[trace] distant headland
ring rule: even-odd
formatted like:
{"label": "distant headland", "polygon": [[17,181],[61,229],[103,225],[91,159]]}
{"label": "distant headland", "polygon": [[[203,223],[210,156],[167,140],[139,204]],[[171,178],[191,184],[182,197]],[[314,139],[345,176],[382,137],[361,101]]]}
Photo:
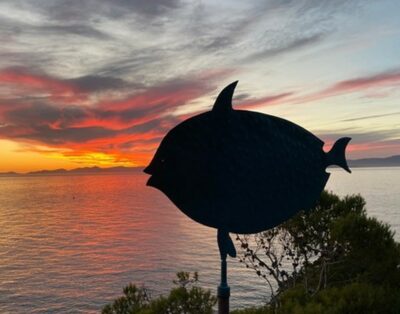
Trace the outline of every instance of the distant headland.
{"label": "distant headland", "polygon": [[348,160],[348,162],[349,166],[354,168],[361,167],[395,167],[400,166],[400,155],[389,156],[391,157],[381,158],[368,158],[352,160]]}
{"label": "distant headland", "polygon": [[123,166],[103,168],[95,166],[93,167],[87,167],[79,168],[68,170],[64,169],[46,170],[35,171],[26,173],[6,172],[0,173],[0,176],[34,176],[69,175],[101,174],[116,173],[142,172],[143,167],[121,167]]}
{"label": "distant headland", "polygon": [[[8,172],[0,172],[0,177],[19,176],[25,176],[68,175],[104,174],[127,173],[140,172],[145,168],[141,167],[120,167],[122,166],[103,168],[95,166],[93,167],[88,167],[78,168],[70,170],[63,169],[49,170],[43,170],[30,172],[26,173]],[[350,168],[373,167],[400,167],[400,155],[389,156],[391,157],[381,158],[366,158],[362,159],[348,160],[348,164]]]}

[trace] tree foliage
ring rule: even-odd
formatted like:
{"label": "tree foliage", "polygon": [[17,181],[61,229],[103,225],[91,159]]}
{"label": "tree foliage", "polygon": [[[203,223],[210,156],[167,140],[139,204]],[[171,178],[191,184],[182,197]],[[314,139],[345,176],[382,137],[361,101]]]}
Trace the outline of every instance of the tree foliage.
{"label": "tree foliage", "polygon": [[212,314],[212,308],[216,302],[216,298],[212,295],[210,291],[197,286],[198,280],[198,275],[196,271],[192,276],[187,272],[180,272],[176,274],[178,279],[173,281],[177,286],[170,291],[169,295],[165,296],[160,296],[154,299],[150,297],[147,289],[143,287],[139,288],[132,284],[129,285],[123,289],[124,295],[113,302],[105,306],[102,311],[102,314]]}
{"label": "tree foliage", "polygon": [[[252,236],[237,236],[241,246],[240,259],[246,266],[255,270],[256,274],[265,280],[271,290],[271,299],[269,306],[244,313],[400,313],[400,292],[400,246],[395,241],[389,226],[367,216],[364,199],[358,195],[347,196],[342,199],[332,193],[324,192],[315,208],[307,212],[302,212],[277,228]],[[343,310],[346,306],[350,310]]]}

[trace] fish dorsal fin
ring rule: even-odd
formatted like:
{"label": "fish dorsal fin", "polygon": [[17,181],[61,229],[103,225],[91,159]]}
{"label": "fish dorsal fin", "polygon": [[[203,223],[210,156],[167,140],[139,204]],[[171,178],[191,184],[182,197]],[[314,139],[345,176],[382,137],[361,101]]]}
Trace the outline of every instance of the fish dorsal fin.
{"label": "fish dorsal fin", "polygon": [[238,81],[235,81],[227,86],[221,91],[216,100],[213,106],[212,111],[215,112],[228,112],[232,110],[233,110],[232,105],[232,100],[234,91]]}

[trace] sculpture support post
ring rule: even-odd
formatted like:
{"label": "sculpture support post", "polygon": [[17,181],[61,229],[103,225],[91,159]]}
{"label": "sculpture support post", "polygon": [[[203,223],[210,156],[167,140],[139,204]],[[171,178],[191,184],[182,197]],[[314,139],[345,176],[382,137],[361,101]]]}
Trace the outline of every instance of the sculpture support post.
{"label": "sculpture support post", "polygon": [[229,306],[230,288],[227,283],[227,267],[226,254],[225,256],[221,256],[221,281],[219,286],[218,287],[218,294],[217,292],[218,300],[218,313],[221,314],[229,314]]}

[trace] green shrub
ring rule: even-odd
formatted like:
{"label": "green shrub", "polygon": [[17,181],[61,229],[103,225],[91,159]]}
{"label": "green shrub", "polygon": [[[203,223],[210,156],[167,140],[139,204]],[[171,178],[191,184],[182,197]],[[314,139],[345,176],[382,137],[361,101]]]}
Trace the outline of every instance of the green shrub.
{"label": "green shrub", "polygon": [[371,314],[385,313],[390,314],[400,313],[400,291],[391,289],[390,287],[378,286],[365,283],[359,283],[355,282],[339,287],[333,287],[322,290],[314,296],[310,296],[301,288],[288,290],[280,297],[281,305],[274,313],[322,314],[362,314],[366,313]]}
{"label": "green shrub", "polygon": [[112,303],[105,306],[102,311],[102,314],[212,314],[212,308],[216,302],[216,298],[212,295],[210,291],[197,286],[198,280],[198,274],[196,273],[192,276],[186,272],[178,272],[177,279],[173,281],[178,287],[172,289],[168,296],[160,296],[152,300],[146,288],[139,288],[131,284],[123,289],[124,295],[116,300]]}
{"label": "green shrub", "polygon": [[[254,269],[257,275],[265,279],[272,291],[272,298],[267,307],[234,312],[238,314],[263,313],[400,313],[400,245],[394,239],[394,235],[388,225],[366,215],[364,199],[358,195],[348,196],[341,198],[331,193],[324,192],[315,208],[307,212],[301,212],[290,220],[278,227],[251,237],[238,237],[242,247],[241,260],[249,267]],[[275,285],[270,282],[275,281]]]}

